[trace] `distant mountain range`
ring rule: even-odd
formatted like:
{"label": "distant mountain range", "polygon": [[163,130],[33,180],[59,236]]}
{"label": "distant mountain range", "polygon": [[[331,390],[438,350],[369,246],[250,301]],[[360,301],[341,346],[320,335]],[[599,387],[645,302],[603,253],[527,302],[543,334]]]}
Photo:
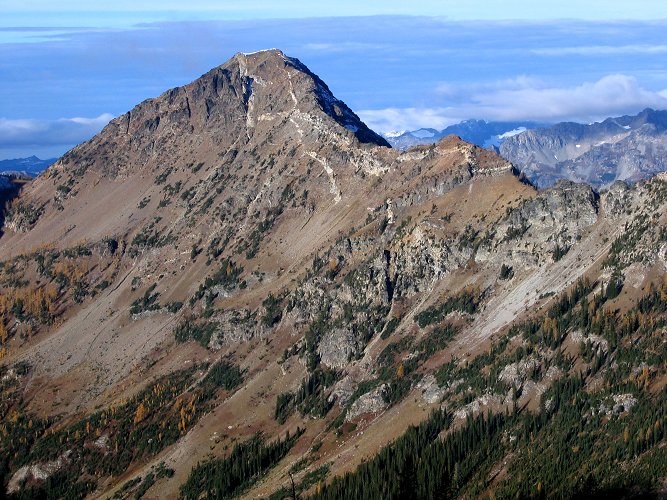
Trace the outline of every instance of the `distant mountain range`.
{"label": "distant mountain range", "polygon": [[546,187],[561,179],[568,179],[577,182],[585,182],[597,188],[604,188],[619,180],[633,183],[667,170],[667,111],[658,111],[647,109],[637,115],[609,118],[601,122],[585,125],[569,122],[556,124],[550,127],[530,130],[504,140],[500,146],[500,154],[519,168],[537,187]]}
{"label": "distant mountain range", "polygon": [[601,122],[586,124],[567,122],[550,125],[540,125],[529,122],[486,122],[482,120],[468,120],[439,131],[432,129],[420,129],[415,131],[384,135],[393,147],[403,150],[416,145],[433,143],[446,135],[453,134],[482,147],[492,148],[512,163],[536,186],[542,188],[549,187],[561,179],[587,183],[600,190],[619,180],[633,183],[667,170],[667,111],[645,110],[634,116],[611,117]]}
{"label": "distant mountain range", "polygon": [[43,160],[35,156],[31,156],[27,158],[0,160],[0,173],[17,173],[33,177],[37,176],[57,160],[57,158],[54,158]]}
{"label": "distant mountain range", "polygon": [[396,132],[383,135],[395,149],[403,150],[418,145],[433,144],[448,135],[457,135],[462,139],[482,147],[498,146],[505,139],[529,129],[536,128],[543,125],[535,122],[524,121],[506,122],[489,122],[482,120],[470,119],[447,127],[441,131],[431,128],[424,128],[413,131]]}

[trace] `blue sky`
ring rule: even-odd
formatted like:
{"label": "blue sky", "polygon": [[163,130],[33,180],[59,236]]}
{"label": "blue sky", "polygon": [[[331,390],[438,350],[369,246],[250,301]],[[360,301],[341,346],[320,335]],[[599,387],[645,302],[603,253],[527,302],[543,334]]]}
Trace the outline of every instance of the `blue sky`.
{"label": "blue sky", "polygon": [[647,106],[667,109],[667,3],[658,0],[628,1],[602,0],[546,2],[524,1],[389,2],[341,0],[323,5],[311,2],[202,2],[121,0],[96,11],[76,0],[46,1],[0,0],[0,159],[32,155],[57,156],[96,133],[110,119],[169,88],[189,82],[236,53],[276,47],[301,60],[328,83],[331,89],[378,132],[428,126],[439,128],[470,117],[492,120],[589,121],[619,114],[635,113]]}

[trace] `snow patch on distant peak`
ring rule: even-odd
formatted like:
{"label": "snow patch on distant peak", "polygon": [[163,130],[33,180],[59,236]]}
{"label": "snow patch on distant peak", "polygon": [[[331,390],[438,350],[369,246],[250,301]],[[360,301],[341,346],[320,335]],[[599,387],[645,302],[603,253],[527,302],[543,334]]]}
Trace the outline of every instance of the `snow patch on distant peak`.
{"label": "snow patch on distant peak", "polygon": [[631,126],[627,125],[622,125],[616,120],[611,120],[613,124],[614,124],[620,128],[624,129],[625,130],[630,130],[631,128]]}
{"label": "snow patch on distant peak", "polygon": [[346,124],[345,127],[347,129],[354,133],[356,133],[359,129],[357,126],[349,124]]}
{"label": "snow patch on distant peak", "polygon": [[528,130],[526,127],[521,126],[498,135],[494,135],[485,140],[483,144],[483,148],[495,147],[499,147],[504,140],[510,138]]}
{"label": "snow patch on distant peak", "polygon": [[384,137],[389,138],[393,138],[398,137],[403,135],[408,132],[405,130],[401,130],[403,131],[392,131],[384,133]]}
{"label": "snow patch on distant peak", "polygon": [[509,138],[519,134],[526,131],[527,129],[528,128],[522,126],[499,135],[498,138],[502,140],[503,139]]}

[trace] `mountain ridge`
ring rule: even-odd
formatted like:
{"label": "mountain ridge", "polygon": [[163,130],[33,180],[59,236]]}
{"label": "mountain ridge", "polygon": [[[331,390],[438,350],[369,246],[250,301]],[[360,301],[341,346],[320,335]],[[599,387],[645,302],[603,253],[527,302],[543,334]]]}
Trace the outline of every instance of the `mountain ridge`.
{"label": "mountain ridge", "polygon": [[[383,459],[383,449],[409,462],[351,485],[347,491],[374,491],[376,477],[396,491],[417,491],[418,464],[437,464],[437,490],[475,496],[490,488],[512,496],[537,494],[537,484],[567,496],[587,471],[595,487],[621,484],[618,474],[629,461],[648,470],[642,491],[652,491],[662,442],[663,414],[648,409],[660,406],[665,377],[659,331],[643,332],[641,325],[664,320],[658,311],[636,313],[649,299],[661,304],[667,258],[664,249],[667,220],[667,182],[662,175],[630,187],[618,182],[604,193],[565,180],[540,191],[522,181],[512,164],[495,153],[451,136],[401,153],[366,131],[357,116],[312,77],[276,50],[237,56],[188,85],[167,91],[113,120],[100,134],[66,154],[10,204],[0,245],[0,368],[2,421],[0,479],[11,495],[45,494],[62,485],[59,495],[193,497],[203,494],[289,497],[290,477],[300,493],[333,498],[343,474]],[[472,433],[448,444],[475,443],[466,453],[476,463],[466,470],[463,456],[428,447],[458,430]],[[536,465],[553,463],[542,443],[556,442],[569,453],[561,478]],[[406,454],[394,452],[412,425],[430,421],[428,437]],[[574,450],[583,431],[600,443],[595,462]],[[477,432],[489,410],[499,419],[485,433]],[[609,425],[594,417],[602,406],[609,412]],[[615,431],[623,423],[633,439]],[[531,449],[541,457],[525,465]],[[241,464],[268,464],[248,471]],[[580,433],[562,421],[584,426]]]}

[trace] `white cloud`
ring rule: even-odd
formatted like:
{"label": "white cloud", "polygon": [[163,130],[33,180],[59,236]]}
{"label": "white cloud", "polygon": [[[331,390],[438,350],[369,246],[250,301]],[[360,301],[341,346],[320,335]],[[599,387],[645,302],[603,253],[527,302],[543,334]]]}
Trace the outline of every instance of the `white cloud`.
{"label": "white cloud", "polygon": [[667,99],[657,93],[641,87],[635,78],[620,74],[606,76],[595,82],[587,82],[575,87],[560,88],[556,87],[543,87],[500,90],[494,93],[477,95],[472,96],[470,105],[474,109],[478,109],[485,115],[495,119],[533,119],[540,120],[587,119],[605,117],[615,114],[629,112],[645,107],[667,107]]}
{"label": "white cloud", "polygon": [[64,118],[53,120],[15,119],[0,118],[0,148],[14,148],[26,146],[35,146],[40,147],[61,145],[70,147],[87,140],[97,133],[114,117],[110,114],[105,113],[97,117],[90,118],[84,117]]}
{"label": "white cloud", "polygon": [[586,82],[577,86],[567,87],[550,86],[540,80],[524,77],[480,85],[464,86],[440,85],[436,90],[437,98],[448,103],[421,108],[391,108],[379,110],[363,110],[358,113],[371,127],[381,132],[406,129],[413,130],[422,127],[442,128],[447,125],[469,118],[503,121],[528,120],[552,122],[569,120],[587,122],[598,120],[611,116],[634,113],[646,107],[667,109],[667,91],[657,92],[643,88],[634,77],[621,74],[612,74],[593,82]]}
{"label": "white cloud", "polygon": [[58,120],[66,122],[70,121],[77,124],[95,127],[102,127],[107,124],[110,120],[114,118],[113,114],[108,113],[104,113],[97,117],[91,118],[80,117],[68,118]]}
{"label": "white cloud", "polygon": [[372,129],[378,132],[389,132],[411,130],[415,130],[421,128],[429,128],[442,129],[461,120],[448,114],[452,109],[444,108],[414,108],[389,108],[377,110],[362,110],[357,113],[367,125]]}
{"label": "white cloud", "polygon": [[526,75],[520,75],[514,78],[487,82],[470,82],[464,85],[458,85],[445,82],[438,85],[435,90],[438,97],[453,100],[476,94],[482,94],[500,91],[511,90],[516,90],[545,87],[545,83],[541,80],[535,77]]}

